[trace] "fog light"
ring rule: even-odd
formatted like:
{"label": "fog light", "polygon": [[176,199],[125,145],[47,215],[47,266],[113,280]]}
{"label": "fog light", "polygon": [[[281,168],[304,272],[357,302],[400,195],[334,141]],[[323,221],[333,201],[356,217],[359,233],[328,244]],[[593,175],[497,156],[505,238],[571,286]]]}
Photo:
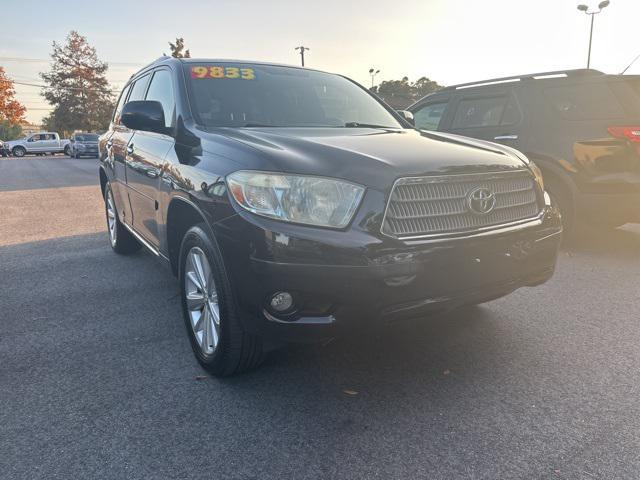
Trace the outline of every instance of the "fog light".
{"label": "fog light", "polygon": [[277,312],[284,312],[291,309],[293,305],[293,298],[291,294],[287,292],[278,292],[273,295],[270,301],[270,305],[273,310]]}

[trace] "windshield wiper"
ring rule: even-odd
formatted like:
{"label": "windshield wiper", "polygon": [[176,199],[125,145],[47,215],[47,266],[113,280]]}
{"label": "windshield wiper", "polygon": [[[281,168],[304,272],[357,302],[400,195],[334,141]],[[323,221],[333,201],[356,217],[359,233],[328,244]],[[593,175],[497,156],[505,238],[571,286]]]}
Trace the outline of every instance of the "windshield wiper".
{"label": "windshield wiper", "polygon": [[394,128],[387,126],[374,124],[355,122],[348,122],[344,124],[344,127],[349,128],[385,128],[383,129]]}

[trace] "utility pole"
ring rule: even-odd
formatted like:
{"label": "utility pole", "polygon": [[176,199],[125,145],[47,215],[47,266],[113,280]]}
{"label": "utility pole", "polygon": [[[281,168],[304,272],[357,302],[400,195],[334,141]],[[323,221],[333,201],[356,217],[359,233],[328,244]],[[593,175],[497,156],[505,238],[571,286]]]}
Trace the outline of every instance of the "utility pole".
{"label": "utility pole", "polygon": [[369,71],[369,73],[371,77],[371,89],[373,89],[374,85],[375,76],[379,73],[380,73],[380,70],[378,68],[377,70],[374,68],[370,68]]}
{"label": "utility pole", "polygon": [[591,17],[590,26],[590,31],[588,52],[587,69],[591,68],[590,67],[590,62],[591,52],[593,33],[594,23],[594,19],[595,15],[601,13],[603,9],[610,5],[610,0],[602,0],[598,6],[599,11],[590,12],[588,5],[582,4],[577,6],[578,10],[583,12]]}
{"label": "utility pole", "polygon": [[299,50],[300,51],[301,59],[301,64],[303,68],[305,66],[304,53],[305,51],[310,50],[310,48],[303,46],[298,46],[300,47],[295,47],[295,50]]}

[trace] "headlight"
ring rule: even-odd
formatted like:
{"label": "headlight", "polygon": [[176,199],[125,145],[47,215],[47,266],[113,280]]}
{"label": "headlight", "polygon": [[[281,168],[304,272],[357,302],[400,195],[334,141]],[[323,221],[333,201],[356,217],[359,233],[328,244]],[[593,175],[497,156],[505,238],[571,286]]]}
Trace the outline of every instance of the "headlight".
{"label": "headlight", "polygon": [[227,176],[228,187],[233,197],[240,206],[255,214],[284,221],[326,227],[342,228],[348,225],[356,210],[364,193],[364,187],[344,181],[321,177],[289,175],[251,171],[239,171]]}
{"label": "headlight", "polygon": [[534,175],[536,181],[539,185],[542,191],[544,192],[544,185],[542,172],[538,166],[532,161],[530,159],[529,164],[529,166]]}

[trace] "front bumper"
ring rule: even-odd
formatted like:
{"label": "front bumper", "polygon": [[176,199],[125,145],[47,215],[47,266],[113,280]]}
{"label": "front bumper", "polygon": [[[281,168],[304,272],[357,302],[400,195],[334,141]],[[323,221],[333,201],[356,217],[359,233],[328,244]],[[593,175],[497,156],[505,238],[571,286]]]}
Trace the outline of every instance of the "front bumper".
{"label": "front bumper", "polygon": [[[283,341],[314,341],[335,336],[341,329],[361,326],[370,322],[389,322],[501,297],[521,287],[539,285],[549,279],[554,272],[562,229],[558,209],[548,205],[544,209],[538,222],[533,225],[478,236],[436,241],[423,240],[407,241],[379,238],[374,245],[367,236],[349,234],[336,255],[336,234],[296,244],[290,235],[262,227],[249,244],[244,246],[225,242],[222,234],[221,248],[228,266],[239,302],[245,329],[253,333]],[[270,297],[281,290],[293,294],[296,307],[292,313],[278,314],[269,308]],[[323,263],[317,263],[318,256],[327,260]],[[276,222],[267,222],[268,226],[281,225]],[[287,250],[286,255],[279,255],[278,250]],[[234,222],[245,221],[236,216]]]}

